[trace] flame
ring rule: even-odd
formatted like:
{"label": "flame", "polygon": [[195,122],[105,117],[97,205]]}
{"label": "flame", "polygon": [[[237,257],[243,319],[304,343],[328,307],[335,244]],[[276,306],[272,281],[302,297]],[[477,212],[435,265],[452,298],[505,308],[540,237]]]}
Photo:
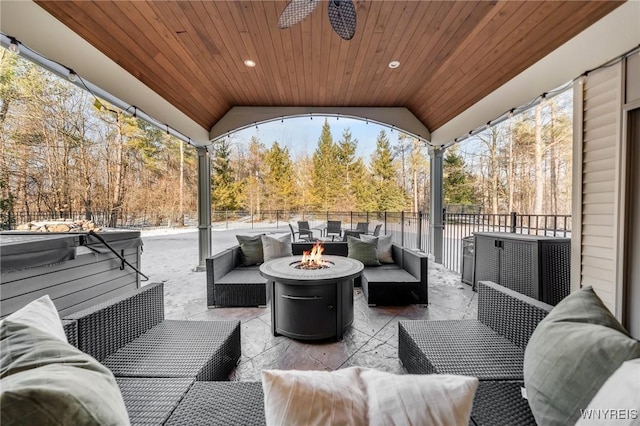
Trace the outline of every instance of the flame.
{"label": "flame", "polygon": [[322,254],[325,248],[318,242],[316,242],[310,251],[304,251],[302,256],[301,263],[304,267],[320,267],[326,265],[322,258]]}

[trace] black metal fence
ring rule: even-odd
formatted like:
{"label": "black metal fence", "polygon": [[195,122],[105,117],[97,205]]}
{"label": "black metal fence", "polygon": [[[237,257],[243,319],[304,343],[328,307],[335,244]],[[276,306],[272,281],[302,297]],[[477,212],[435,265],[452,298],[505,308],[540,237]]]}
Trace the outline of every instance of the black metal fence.
{"label": "black metal fence", "polygon": [[484,214],[448,213],[444,212],[443,252],[442,257],[444,266],[453,271],[461,273],[463,257],[463,239],[472,236],[474,232],[506,232],[523,234],[571,237],[571,215],[544,215],[520,214],[513,212],[506,214]]}
{"label": "black metal fence", "polygon": [[[93,212],[89,213],[83,212],[60,211],[42,212],[9,212],[5,211],[0,213],[0,229],[7,230],[14,229],[20,225],[24,224],[54,220],[90,220],[100,227],[107,227],[112,219],[112,212]],[[186,213],[181,217],[175,212],[161,213],[163,212],[121,212],[115,219],[115,228],[124,229],[135,229],[162,228],[178,226],[197,226],[197,213],[192,212]]]}
{"label": "black metal fence", "polygon": [[[319,236],[329,220],[341,220],[343,229],[355,229],[359,222],[369,223],[369,231],[373,231],[376,225],[382,225],[381,233],[393,235],[392,239],[395,243],[432,254],[430,219],[429,213],[417,212],[298,211],[271,210],[258,212],[240,211],[212,211],[212,229],[246,229],[273,228],[288,232],[290,223],[297,227],[297,221],[307,221]],[[443,217],[444,225],[442,258],[444,266],[453,271],[461,273],[463,256],[463,239],[472,236],[474,232],[502,232],[569,237],[571,233],[571,215],[540,215],[511,213],[503,214],[463,213],[466,209],[457,209],[457,213],[444,212]],[[175,212],[161,213],[123,213],[118,216],[116,227],[126,229],[139,229],[181,226],[197,227],[197,212],[187,212],[182,220]],[[109,212],[101,212],[88,215],[84,212],[30,213],[10,214],[4,211],[0,216],[0,226],[4,229],[13,229],[20,224],[54,219],[91,220],[98,226],[107,226],[111,217]]]}
{"label": "black metal fence", "polygon": [[410,248],[419,249],[429,253],[429,214],[421,212],[401,212],[307,211],[264,210],[259,212],[253,213],[246,211],[212,211],[212,228],[217,229],[243,229],[276,228],[288,232],[290,223],[297,228],[297,221],[307,221],[315,233],[314,235],[319,236],[326,226],[329,220],[341,221],[341,229],[355,229],[360,222],[368,223],[368,229],[371,233],[378,224],[382,225],[381,234],[391,234],[394,242]]}

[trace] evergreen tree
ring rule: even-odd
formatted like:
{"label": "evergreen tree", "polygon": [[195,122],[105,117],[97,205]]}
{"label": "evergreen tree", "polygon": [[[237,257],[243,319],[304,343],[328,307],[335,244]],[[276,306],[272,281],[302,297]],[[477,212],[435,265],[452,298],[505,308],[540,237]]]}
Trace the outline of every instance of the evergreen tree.
{"label": "evergreen tree", "polygon": [[241,184],[233,179],[233,171],[230,162],[230,145],[227,139],[220,139],[214,146],[213,150],[211,174],[212,174],[212,208],[215,210],[235,210],[240,207],[238,201],[240,193]]}
{"label": "evergreen tree", "polygon": [[474,182],[471,173],[466,169],[466,165],[462,156],[458,154],[456,148],[452,147],[448,151],[444,159],[443,170],[444,175],[443,180],[444,202],[447,204],[475,204],[476,200],[474,192]]}
{"label": "evergreen tree", "polygon": [[267,153],[265,159],[265,173],[264,180],[267,191],[267,201],[269,210],[288,210],[292,207],[295,190],[295,183],[292,178],[293,174],[293,165],[287,148],[281,148],[277,142],[274,143]]}
{"label": "evergreen tree", "polygon": [[333,210],[338,196],[342,194],[342,190],[338,183],[340,179],[338,165],[338,150],[332,138],[330,126],[326,117],[318,142],[318,146],[313,155],[312,188],[312,195],[315,207],[324,210]]}
{"label": "evergreen tree", "polygon": [[337,161],[336,165],[338,177],[337,182],[341,195],[336,201],[334,209],[343,211],[352,210],[356,204],[356,194],[354,190],[354,184],[358,176],[355,175],[356,159],[355,154],[357,147],[358,141],[353,139],[349,127],[343,131],[342,139],[336,144],[337,156]]}
{"label": "evergreen tree", "polygon": [[396,177],[396,169],[394,165],[394,157],[391,151],[390,143],[384,128],[379,134],[376,143],[376,149],[372,157],[371,166],[373,177],[375,193],[375,199],[377,203],[376,210],[383,211],[400,211],[404,209],[406,199],[406,195],[398,183]]}

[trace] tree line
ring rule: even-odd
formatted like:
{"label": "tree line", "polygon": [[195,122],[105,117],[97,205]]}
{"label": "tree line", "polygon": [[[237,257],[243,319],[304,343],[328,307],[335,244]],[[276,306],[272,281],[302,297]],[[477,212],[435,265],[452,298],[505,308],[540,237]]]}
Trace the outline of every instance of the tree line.
{"label": "tree line", "polygon": [[572,111],[572,91],[568,90],[496,125],[447,150],[444,160],[444,202],[456,205],[478,205],[486,213],[515,212],[533,214],[571,214],[572,184],[572,142],[573,134]]}
{"label": "tree line", "polygon": [[294,211],[384,211],[423,210],[427,208],[428,169],[425,144],[403,134],[398,135],[398,144],[392,144],[386,131],[382,129],[377,136],[375,149],[368,160],[356,155],[358,140],[353,137],[349,128],[345,129],[338,140],[334,140],[329,122],[325,119],[315,150],[310,154],[300,154],[294,157],[287,148],[275,140],[269,147],[254,136],[246,144],[234,143],[230,137],[214,142],[212,158],[212,209],[217,210],[231,210],[244,209],[254,213],[277,210]]}
{"label": "tree line", "polygon": [[[106,226],[147,218],[151,223],[168,218],[178,223],[197,211],[197,152],[177,139],[133,116],[132,111],[119,111],[89,93],[2,48],[0,65],[0,213],[64,216],[79,211],[88,218],[100,216]],[[377,136],[374,150],[368,158],[355,155],[359,141],[347,129],[335,138],[326,119],[313,152],[293,155],[278,140],[266,143],[255,137],[248,141],[226,138],[216,141],[211,148],[212,209],[217,210],[243,210],[255,213],[271,210],[302,211],[429,211],[429,154],[423,142],[396,131],[394,141],[384,129]],[[444,161],[444,197],[447,204],[477,205],[484,212],[570,213],[571,187],[571,117],[569,96],[560,96],[446,150]]]}

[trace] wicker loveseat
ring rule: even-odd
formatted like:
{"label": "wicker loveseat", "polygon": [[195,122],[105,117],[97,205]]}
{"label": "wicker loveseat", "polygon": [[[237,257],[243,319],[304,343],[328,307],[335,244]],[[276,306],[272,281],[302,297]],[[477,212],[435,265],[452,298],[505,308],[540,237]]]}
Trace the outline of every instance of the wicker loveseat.
{"label": "wicker loveseat", "polygon": [[[240,321],[184,321],[164,320],[163,283],[153,283],[107,302],[65,317],[63,323],[69,342],[98,360],[112,371],[120,388],[132,424],[194,424],[199,412],[189,404],[203,407],[211,424],[262,424],[265,420],[252,422],[251,418],[264,417],[262,403],[262,390],[259,383],[226,382],[230,373],[236,365],[240,356]],[[189,405],[190,409],[183,409],[182,404]]]}
{"label": "wicker loveseat", "polygon": [[[428,304],[427,280],[428,272],[427,254],[392,244],[393,264],[384,264],[380,266],[365,267],[364,274],[355,281],[355,286],[361,286],[368,303],[372,305],[389,305]],[[260,274],[258,265],[241,266],[241,255],[240,246],[234,246],[206,259],[207,283],[207,305],[211,307],[218,306],[258,306],[267,304],[266,281]],[[347,242],[324,242],[324,254],[328,255],[347,256],[348,252]],[[292,255],[301,255],[303,251],[311,250],[313,242],[293,242],[292,247]]]}
{"label": "wicker loveseat", "polygon": [[474,425],[536,425],[526,399],[522,398],[524,352],[528,341],[539,322],[552,310],[551,306],[493,283],[480,281],[478,285],[478,320],[443,320],[399,321],[399,358],[410,374],[457,374],[477,377],[481,381],[475,397],[471,418]]}

